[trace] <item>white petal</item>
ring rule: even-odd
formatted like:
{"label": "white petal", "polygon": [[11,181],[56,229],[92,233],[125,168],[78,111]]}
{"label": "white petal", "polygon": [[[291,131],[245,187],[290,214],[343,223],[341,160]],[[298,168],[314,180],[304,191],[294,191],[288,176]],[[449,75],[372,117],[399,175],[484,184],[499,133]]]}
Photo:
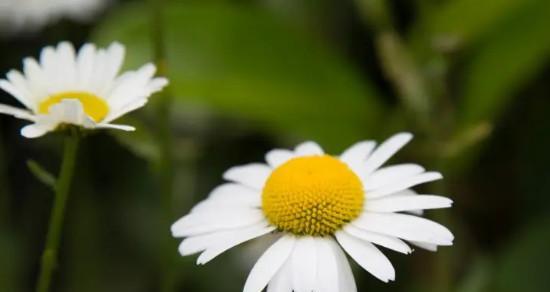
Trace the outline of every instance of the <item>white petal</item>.
{"label": "white petal", "polygon": [[445,197],[430,195],[415,195],[411,196],[391,196],[370,200],[365,205],[365,211],[382,212],[393,212],[410,211],[426,209],[449,208],[452,204],[452,200]]}
{"label": "white petal", "polygon": [[241,185],[233,183],[227,183],[217,187],[212,191],[207,199],[194,206],[191,212],[198,212],[199,210],[209,208],[209,209],[218,210],[230,207],[248,207],[252,208],[261,206],[261,193],[257,190]]}
{"label": "white petal", "polygon": [[349,224],[344,227],[344,231],[349,234],[360,239],[371,242],[373,243],[387,248],[401,253],[408,254],[412,252],[411,248],[404,242],[398,238],[377,233],[366,231]]}
{"label": "white petal", "polygon": [[364,172],[368,174],[376,170],[413,138],[412,134],[408,133],[400,133],[391,137],[381,144],[372,154],[365,163]]}
{"label": "white petal", "polygon": [[380,280],[384,282],[393,281],[395,278],[395,271],[392,265],[385,255],[381,252],[372,244],[355,238],[341,231],[335,234],[338,241],[346,252],[363,268]]}
{"label": "white petal", "polygon": [[91,77],[93,73],[95,60],[96,49],[95,45],[87,43],[83,45],[79,50],[76,63],[78,75],[77,77],[77,81],[79,89],[84,90],[90,90],[92,85],[91,84]]}
{"label": "white petal", "polygon": [[76,57],[74,48],[72,44],[68,42],[64,41],[59,43],[57,47],[58,62],[56,65],[60,70],[61,73],[56,76],[60,83],[59,87],[68,88],[75,88],[77,74],[76,73]]}
{"label": "white petal", "polygon": [[192,213],[181,218],[171,226],[172,235],[175,237],[183,237],[230,229],[247,226],[264,221],[263,211],[255,209],[234,208],[229,210],[226,209],[217,211],[215,210],[211,210],[202,212]]}
{"label": "white petal", "polygon": [[414,176],[408,177],[399,181],[385,186],[375,190],[367,192],[367,197],[372,199],[377,198],[395,193],[423,183],[429,182],[441,179],[442,175],[438,172],[426,172]]}
{"label": "white petal", "polygon": [[42,99],[48,95],[48,76],[44,74],[43,70],[34,58],[28,58],[23,59],[24,69],[24,73],[28,81],[29,88],[33,93],[33,99],[35,102]]}
{"label": "white petal", "polygon": [[117,78],[113,83],[108,92],[104,94],[109,104],[111,111],[105,118],[105,122],[110,122],[127,113],[141,107],[146,104],[150,96],[161,89],[168,84],[168,80],[165,78],[153,78],[156,68],[152,62],[143,66],[136,71],[130,71],[126,72]]}
{"label": "white petal", "polygon": [[82,103],[76,99],[64,99],[58,103],[51,106],[47,115],[44,115],[48,118],[59,123],[67,123],[81,126],[87,128],[95,128],[95,123],[86,114],[83,109]]}
{"label": "white petal", "polygon": [[445,227],[437,223],[427,219],[411,215],[392,213],[378,213],[364,212],[361,216],[351,223],[359,228],[370,231],[397,237],[410,241],[418,241],[440,245],[451,245],[454,238],[453,234]]}
{"label": "white petal", "polygon": [[271,231],[271,228],[267,228],[269,224],[265,221],[263,221],[250,226],[223,231],[204,234],[187,238],[182,241],[178,249],[181,255],[185,256],[200,252],[205,250],[218,244],[230,241],[247,236],[248,234],[258,232],[266,229]]}
{"label": "white petal", "polygon": [[291,236],[284,236],[271,246],[266,251],[255,264],[248,277],[244,287],[243,292],[261,292],[275,274],[278,271],[288,258],[293,250],[296,239]]}
{"label": "white petal", "polygon": [[296,240],[295,246],[290,259],[292,271],[292,282],[293,290],[297,292],[309,292],[314,290],[316,285],[317,267],[317,258],[316,239],[312,237],[307,236],[301,237]]}
{"label": "white petal", "polygon": [[317,254],[317,278],[315,292],[335,292],[339,291],[339,276],[337,255],[335,254],[331,245],[330,241],[334,240],[330,238],[321,238],[316,240]]}
{"label": "white petal", "polygon": [[436,244],[432,244],[423,242],[415,241],[408,241],[412,244],[421,248],[429,251],[436,252],[438,247]]}
{"label": "white petal", "polygon": [[55,129],[56,125],[33,124],[32,124],[27,126],[26,126],[21,129],[21,135],[27,138],[36,138],[40,137],[49,132]]}
{"label": "white petal", "polygon": [[19,71],[15,70],[11,70],[6,74],[7,80],[0,80],[0,88],[1,88],[12,95],[27,108],[31,109],[35,109],[35,101],[28,85],[27,81],[23,75]]}
{"label": "white petal", "polygon": [[125,53],[125,47],[118,42],[114,42],[107,48],[106,53],[106,65],[104,69],[105,83],[102,90],[104,94],[106,94],[105,90],[109,90],[115,79],[122,65],[124,59]]}
{"label": "white petal", "polygon": [[421,166],[414,164],[401,164],[399,165],[390,166],[378,169],[378,170],[364,178],[364,189],[368,191],[377,189],[393,183],[396,183],[406,178],[422,173],[425,169]]}
{"label": "white petal", "polygon": [[273,150],[272,150],[267,153],[265,158],[267,162],[271,167],[275,168],[283,164],[289,160],[295,157],[294,153],[292,151],[283,149],[275,149]]}
{"label": "white petal", "polygon": [[223,174],[223,178],[229,181],[237,182],[257,190],[262,190],[264,187],[266,181],[270,175],[272,171],[270,167],[264,164],[256,163],[252,163],[246,165],[233,167],[228,170]]}
{"label": "white petal", "polygon": [[0,104],[0,114],[4,114],[13,116],[14,117],[19,119],[23,119],[32,121],[36,120],[35,116],[30,112],[29,111],[14,107],[8,105]]}
{"label": "white petal", "polygon": [[291,274],[292,270],[290,266],[290,261],[288,258],[285,263],[281,266],[273,278],[269,281],[267,292],[291,292],[292,290]]}
{"label": "white petal", "polygon": [[359,162],[364,164],[364,160],[366,160],[376,145],[375,141],[362,141],[353,145],[343,152],[340,156],[340,160],[348,164]]}
{"label": "white petal", "polygon": [[197,259],[197,264],[205,264],[227,250],[233,247],[249,240],[253,239],[271,232],[277,228],[273,226],[265,226],[260,228],[257,227],[253,228],[248,228],[239,232],[229,233],[224,237],[219,239],[219,242],[205,250]]}
{"label": "white petal", "polygon": [[316,143],[312,141],[307,141],[296,146],[295,151],[296,155],[299,156],[322,155],[324,154],[324,153],[323,149]]}
{"label": "white petal", "polygon": [[338,272],[339,286],[339,292],[357,292],[357,288],[351,268],[347,258],[342,249],[334,240],[330,240],[330,244],[335,255],[338,263],[338,268],[339,274]]}
{"label": "white petal", "polygon": [[111,129],[113,129],[127,131],[135,131],[136,129],[135,127],[127,125],[114,124],[106,123],[101,123],[103,124],[98,124],[97,123],[96,128]]}

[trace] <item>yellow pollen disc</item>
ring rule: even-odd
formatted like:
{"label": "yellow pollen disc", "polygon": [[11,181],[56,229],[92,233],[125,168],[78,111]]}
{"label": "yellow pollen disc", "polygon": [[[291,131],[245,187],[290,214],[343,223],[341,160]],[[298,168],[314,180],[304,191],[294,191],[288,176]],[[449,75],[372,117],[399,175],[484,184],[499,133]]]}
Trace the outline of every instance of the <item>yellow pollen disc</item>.
{"label": "yellow pollen disc", "polygon": [[106,102],[102,99],[90,93],[82,92],[74,91],[76,92],[65,92],[53,95],[49,97],[43,101],[39,104],[38,112],[41,114],[47,114],[52,106],[60,102],[65,99],[76,99],[80,101],[83,107],[84,112],[91,118],[96,122],[100,121],[109,113],[109,108]]}
{"label": "yellow pollen disc", "polygon": [[262,195],[262,209],[268,220],[280,230],[298,235],[325,236],[333,234],[349,222],[358,217],[363,208],[364,196],[363,186],[359,178],[347,165],[335,158],[327,155],[301,157],[292,159],[275,169],[265,184]]}

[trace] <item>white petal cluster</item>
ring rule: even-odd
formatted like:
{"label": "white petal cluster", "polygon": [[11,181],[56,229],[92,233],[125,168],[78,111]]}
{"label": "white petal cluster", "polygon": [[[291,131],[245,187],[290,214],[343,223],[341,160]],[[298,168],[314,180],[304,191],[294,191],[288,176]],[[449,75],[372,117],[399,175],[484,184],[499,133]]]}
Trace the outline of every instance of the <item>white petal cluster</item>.
{"label": "white petal cluster", "polygon": [[0,31],[10,32],[6,30],[16,31],[37,29],[64,17],[76,20],[88,20],[99,12],[110,0],[0,0]]}
{"label": "white petal cluster", "polygon": [[[0,88],[10,94],[20,102],[26,109],[15,108],[4,104],[0,104],[0,113],[9,114],[21,119],[29,120],[34,123],[23,128],[21,132],[23,136],[30,138],[38,137],[56,129],[61,124],[71,124],[90,129],[97,128],[112,128],[131,131],[133,127],[129,126],[112,124],[115,119],[146,104],[151,94],[160,90],[169,83],[166,78],[154,77],[156,69],[153,64],[147,64],[135,71],[129,71],[119,74],[124,59],[125,51],[124,46],[115,42],[105,49],[96,48],[93,44],[85,44],[77,53],[71,43],[63,42],[54,47],[46,47],[42,50],[39,60],[30,57],[23,60],[23,72],[16,70],[8,72],[5,79],[0,79]],[[95,121],[85,113],[82,103],[77,99],[64,99],[50,108],[48,113],[39,112],[40,104],[52,96],[68,92],[81,92],[97,96],[107,105],[109,110],[105,117],[99,121]]]}
{"label": "white petal cluster", "polygon": [[440,173],[428,171],[416,164],[401,164],[382,167],[395,153],[411,140],[412,134],[400,133],[390,138],[377,147],[374,141],[358,142],[338,157],[363,181],[365,204],[360,216],[329,237],[301,236],[276,231],[276,227],[270,225],[262,211],[262,190],[271,173],[279,166],[293,158],[324,154],[322,148],[314,142],[307,142],[299,145],[293,151],[281,149],[271,150],[266,156],[267,164],[256,163],[229,169],[223,176],[229,182],[214,189],[207,199],[195,206],[190,212],[172,225],[172,236],[185,238],[178,249],[183,256],[199,253],[198,264],[204,264],[225,251],[248,240],[273,232],[279,234],[279,239],[263,253],[251,271],[244,287],[244,292],[260,292],[267,286],[267,292],[313,291],[318,292],[353,292],[357,290],[353,275],[347,259],[345,252],[363,268],[382,281],[387,282],[395,279],[395,271],[389,260],[378,248],[382,247],[406,254],[413,252],[410,244],[433,251],[439,246],[451,246],[454,236],[447,228],[435,222],[418,216],[426,209],[446,208],[451,206],[452,200],[436,195],[418,194],[410,188],[417,185],[443,178]]}

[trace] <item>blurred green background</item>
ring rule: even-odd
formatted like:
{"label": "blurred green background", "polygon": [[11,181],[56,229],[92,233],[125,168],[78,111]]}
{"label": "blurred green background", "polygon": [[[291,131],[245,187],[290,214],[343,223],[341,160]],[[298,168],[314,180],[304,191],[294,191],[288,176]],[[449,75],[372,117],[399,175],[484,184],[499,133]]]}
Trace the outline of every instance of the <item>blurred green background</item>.
{"label": "blurred green background", "polygon": [[[169,211],[162,203],[158,178],[159,166],[158,120],[154,97],[151,105],[124,118],[139,129],[135,133],[103,132],[87,137],[81,150],[66,219],[59,266],[53,292],[161,291],[166,257],[172,260],[175,291],[241,291],[247,274],[266,242],[249,243],[230,251],[203,267],[194,266],[195,257],[178,257],[175,239],[165,248],[170,234],[163,217],[179,218],[221,181],[221,172],[233,165],[263,160],[263,154],[272,147],[290,147],[303,140],[316,140],[334,155],[360,139],[383,139],[402,129],[413,132],[416,138],[393,162],[416,161],[443,172],[445,181],[421,189],[449,196],[456,202],[452,209],[426,212],[428,216],[449,226],[456,236],[455,245],[434,253],[418,250],[410,256],[384,251],[396,266],[396,282],[386,285],[354,266],[359,291],[509,292],[518,291],[550,291],[550,279],[546,265],[550,260],[550,66],[550,0],[421,0],[399,1],[369,0],[250,0],[230,1],[165,1],[162,25],[166,36],[168,76],[170,80],[173,161],[175,180]],[[36,140],[23,139],[18,132],[25,122],[5,116],[0,116],[0,291],[33,291],[52,201],[51,190],[36,180],[27,167],[27,160],[35,160],[54,173],[58,172],[62,135],[55,134]],[[134,68],[153,59],[150,2],[137,1],[114,1],[92,23],[80,24],[65,19],[33,32],[0,36],[0,74],[12,68],[20,69],[23,56],[37,56],[41,48],[67,39],[79,45],[89,40],[105,46],[116,39],[127,46],[126,68]],[[2,91],[0,101],[16,105],[14,100]]]}

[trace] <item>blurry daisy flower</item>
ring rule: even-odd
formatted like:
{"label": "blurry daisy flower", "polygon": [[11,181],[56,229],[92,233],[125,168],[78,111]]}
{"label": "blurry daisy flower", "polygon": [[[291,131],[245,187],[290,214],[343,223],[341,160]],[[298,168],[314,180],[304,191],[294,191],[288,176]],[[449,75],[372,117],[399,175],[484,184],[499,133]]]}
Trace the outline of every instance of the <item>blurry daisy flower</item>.
{"label": "blurry daisy flower", "polygon": [[38,137],[56,129],[59,125],[66,124],[76,125],[87,129],[102,128],[111,128],[129,131],[135,130],[132,126],[112,124],[115,119],[146,104],[150,95],[162,89],[168,83],[167,79],[154,76],[156,69],[153,64],[147,64],[135,71],[129,71],[119,75],[125,52],[124,46],[118,43],[113,43],[106,49],[98,49],[92,44],[85,44],[77,53],[70,43],[63,42],[54,47],[47,47],[42,50],[39,62],[33,58],[25,58],[23,73],[13,70],[7,73],[7,79],[0,79],[0,88],[15,97],[26,109],[0,104],[0,112],[33,122],[21,129],[21,134],[28,138]]}
{"label": "blurry daisy flower", "polygon": [[373,141],[358,142],[339,156],[327,155],[315,142],[308,142],[298,145],[293,151],[278,149],[268,152],[266,156],[267,164],[256,163],[234,167],[225,172],[224,177],[229,182],[214,189],[207,199],[195,206],[188,215],[181,218],[170,228],[174,237],[185,237],[178,250],[183,256],[201,252],[197,263],[203,265],[225,251],[243,242],[271,233],[279,235],[277,241],[266,250],[253,267],[244,286],[244,292],[260,292],[268,285],[267,292],[313,291],[318,292],[350,292],[358,291],[345,252],[363,268],[382,281],[387,282],[395,279],[395,270],[390,262],[377,246],[383,247],[408,255],[412,250],[407,243],[433,251],[439,246],[452,246],[453,234],[444,226],[418,216],[422,210],[451,207],[451,199],[434,195],[420,195],[409,189],[417,185],[443,178],[440,173],[427,171],[417,164],[402,164],[380,167],[413,137],[408,133],[401,133],[393,136],[376,148]]}
{"label": "blurry daisy flower", "polygon": [[106,5],[109,0],[0,0],[0,23],[2,26],[2,30],[6,30],[19,31],[25,29],[36,29],[55,21],[65,17],[80,21],[88,20],[98,12],[102,8]]}

